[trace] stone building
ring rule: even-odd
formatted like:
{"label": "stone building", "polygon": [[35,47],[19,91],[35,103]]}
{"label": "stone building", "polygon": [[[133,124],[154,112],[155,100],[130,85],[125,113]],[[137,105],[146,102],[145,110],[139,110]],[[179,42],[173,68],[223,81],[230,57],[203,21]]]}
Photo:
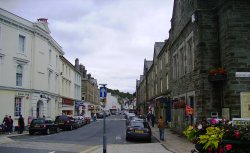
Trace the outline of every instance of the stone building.
{"label": "stone building", "polygon": [[100,94],[97,81],[95,78],[91,77],[91,74],[87,74],[87,70],[86,70],[84,65],[80,64],[80,69],[82,77],[82,81],[81,92],[82,100],[83,100],[85,104],[84,105],[84,114],[87,114],[87,116],[90,116],[91,113],[95,113],[99,104],[100,104]]}
{"label": "stone building", "polygon": [[[231,119],[237,117],[246,118],[250,118],[250,67],[250,45],[249,47],[250,39],[250,1],[240,0],[174,0],[173,14],[171,21],[171,28],[169,32],[169,38],[165,47],[169,57],[169,70],[167,70],[169,82],[169,88],[167,92],[171,100],[170,104],[171,110],[171,127],[180,133],[188,125],[196,123],[203,117],[209,118],[214,117],[222,117],[227,119]],[[152,80],[148,82],[158,87],[160,73],[156,68],[151,68],[156,75],[152,74]],[[158,91],[152,92],[154,96],[158,96]],[[148,87],[148,93],[154,87]],[[156,67],[159,65],[154,63],[152,67]],[[151,83],[156,81],[157,83]]]}
{"label": "stone building", "polygon": [[[171,72],[172,76],[170,81],[171,95],[173,100],[175,100],[173,104],[177,115],[173,119],[173,126],[181,131],[187,124],[191,124],[203,117],[211,117],[216,116],[230,119],[234,117],[250,117],[250,110],[242,110],[242,104],[249,106],[249,102],[243,99],[249,98],[250,84],[249,75],[250,71],[249,67],[250,63],[250,46],[248,45],[250,41],[249,36],[250,20],[245,20],[250,18],[249,11],[250,2],[242,0],[221,0],[201,1],[203,0],[187,1],[175,0],[173,14],[169,36],[169,46],[171,62]],[[185,103],[194,109],[193,114],[186,114],[184,109]],[[213,68],[213,74],[211,73]]]}

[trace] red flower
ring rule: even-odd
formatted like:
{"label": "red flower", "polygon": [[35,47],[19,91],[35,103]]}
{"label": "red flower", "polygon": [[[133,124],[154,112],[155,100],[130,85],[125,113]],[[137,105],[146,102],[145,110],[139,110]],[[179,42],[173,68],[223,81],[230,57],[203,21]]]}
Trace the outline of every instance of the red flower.
{"label": "red flower", "polygon": [[213,149],[211,148],[213,147],[209,147],[208,149],[209,153],[211,153]]}
{"label": "red flower", "polygon": [[225,147],[226,150],[229,151],[233,149],[231,148],[233,148],[231,144],[227,144]]}
{"label": "red flower", "polygon": [[240,134],[239,131],[235,131],[235,133],[234,133],[236,138],[238,139]]}

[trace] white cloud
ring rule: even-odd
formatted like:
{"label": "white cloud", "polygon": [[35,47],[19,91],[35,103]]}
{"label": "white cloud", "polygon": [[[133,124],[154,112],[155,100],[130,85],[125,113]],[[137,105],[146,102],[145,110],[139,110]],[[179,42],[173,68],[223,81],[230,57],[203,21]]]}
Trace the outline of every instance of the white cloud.
{"label": "white cloud", "polygon": [[135,92],[136,79],[142,74],[144,58],[153,59],[153,48],[155,42],[163,41],[168,38],[168,32],[170,28],[170,21],[172,12],[173,0],[97,0],[73,0],[75,1],[63,0],[58,1],[56,0],[24,0],[20,1],[16,0],[9,0],[7,1],[0,1],[0,6],[5,9],[15,14],[31,21],[35,22],[37,18],[44,17],[48,18],[49,25],[53,38],[62,46],[65,53],[65,57],[74,64],[75,58],[79,58],[80,62],[85,65],[89,73],[98,80],[98,83],[107,83],[109,88],[118,89],[122,91],[131,93]]}

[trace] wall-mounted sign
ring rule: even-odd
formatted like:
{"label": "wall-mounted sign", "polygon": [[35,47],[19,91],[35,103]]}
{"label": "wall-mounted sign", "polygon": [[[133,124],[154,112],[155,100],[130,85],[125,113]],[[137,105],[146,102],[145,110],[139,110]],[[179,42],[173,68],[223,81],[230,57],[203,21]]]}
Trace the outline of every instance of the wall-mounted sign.
{"label": "wall-mounted sign", "polygon": [[249,126],[250,124],[250,118],[234,118],[233,117],[232,122],[233,127],[234,125],[241,126]]}
{"label": "wall-mounted sign", "polygon": [[250,77],[250,72],[236,72],[235,75],[235,77]]}
{"label": "wall-mounted sign", "polygon": [[241,107],[241,118],[250,118],[250,92],[242,92],[240,93]]}

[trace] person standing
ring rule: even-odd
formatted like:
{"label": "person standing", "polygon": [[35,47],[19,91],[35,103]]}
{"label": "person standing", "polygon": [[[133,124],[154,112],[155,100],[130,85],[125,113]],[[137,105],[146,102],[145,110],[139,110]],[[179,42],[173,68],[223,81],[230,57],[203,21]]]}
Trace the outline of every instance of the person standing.
{"label": "person standing", "polygon": [[8,115],[5,115],[4,119],[3,120],[4,131],[7,132],[9,132],[9,124],[10,126]]}
{"label": "person standing", "polygon": [[12,133],[13,129],[13,118],[12,120],[11,116],[9,116],[9,127],[8,131],[9,129],[9,134]]}
{"label": "person standing", "polygon": [[165,126],[165,122],[162,117],[161,115],[158,121],[158,125],[160,137],[160,140],[164,141],[164,132]]}
{"label": "person standing", "polygon": [[151,116],[151,121],[152,127],[154,127],[155,121],[155,117],[153,113]]}
{"label": "person standing", "polygon": [[19,132],[19,134],[22,134],[24,130],[24,120],[21,114],[18,120]]}

